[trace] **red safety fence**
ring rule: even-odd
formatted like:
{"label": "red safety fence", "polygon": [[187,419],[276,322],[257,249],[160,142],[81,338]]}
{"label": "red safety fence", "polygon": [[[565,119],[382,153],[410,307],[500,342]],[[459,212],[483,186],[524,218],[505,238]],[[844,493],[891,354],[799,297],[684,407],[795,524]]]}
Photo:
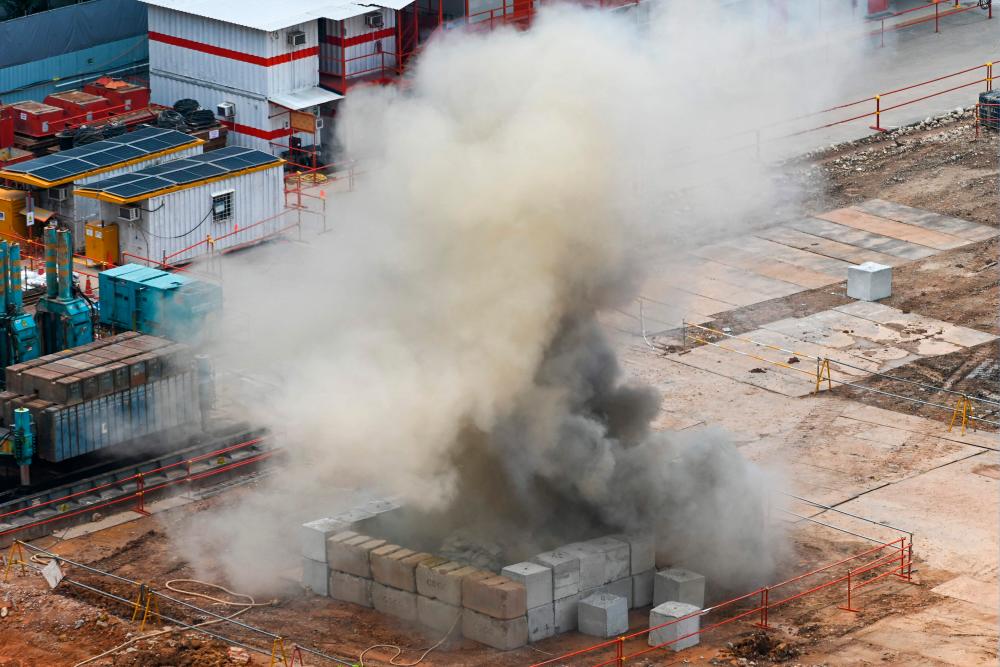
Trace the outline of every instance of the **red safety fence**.
{"label": "red safety fence", "polygon": [[[856,591],[888,577],[907,582],[912,581],[912,542],[906,536],[769,586],[763,587],[671,621],[561,655],[532,665],[538,667],[558,664],[593,667],[622,666],[635,659],[659,650],[668,649],[683,641],[740,621],[752,622],[755,627],[769,628],[771,613],[795,601],[816,599],[822,591],[835,592],[839,586],[844,596],[843,610],[858,613]],[[688,629],[697,624],[697,629]]]}
{"label": "red safety fence", "polygon": [[[972,11],[986,10],[986,19],[992,19],[992,1],[961,7],[959,0],[930,0],[930,4],[919,6],[904,10],[882,17],[868,19],[871,23],[880,22],[880,29],[869,32],[869,35],[880,35],[880,46],[884,46],[885,32],[894,32],[933,22],[935,33],[939,33],[942,19]],[[893,20],[905,16],[903,20],[894,23]]]}
{"label": "red safety fence", "polygon": [[[58,521],[101,509],[135,501],[134,511],[145,514],[145,496],[177,484],[193,482],[269,459],[281,450],[271,449],[235,462],[223,463],[208,470],[192,473],[192,464],[227,455],[239,450],[255,446],[262,442],[263,438],[255,438],[197,456],[80,491],[0,514],[0,522],[8,522],[14,517],[48,507],[52,508],[58,513],[53,516],[0,531],[0,537],[6,537]],[[135,490],[124,492],[114,498],[75,509],[69,509],[69,503],[82,496],[107,489],[135,484]],[[185,474],[147,487],[146,482],[148,477],[181,468]]]}

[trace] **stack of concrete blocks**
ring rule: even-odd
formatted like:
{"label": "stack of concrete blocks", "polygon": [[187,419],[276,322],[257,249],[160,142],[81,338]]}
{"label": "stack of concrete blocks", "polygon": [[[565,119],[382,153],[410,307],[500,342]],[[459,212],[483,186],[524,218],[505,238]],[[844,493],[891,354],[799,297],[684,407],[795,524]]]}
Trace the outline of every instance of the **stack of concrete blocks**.
{"label": "stack of concrete blocks", "polygon": [[[699,644],[700,614],[696,614],[704,607],[705,587],[705,576],[679,567],[658,571],[654,578],[654,607],[650,614],[650,632],[648,642],[650,646],[659,646],[671,641],[670,648],[675,651],[679,651]],[[664,628],[652,629],[667,623]]]}
{"label": "stack of concrete blocks", "polygon": [[[532,642],[579,628],[579,601],[594,594],[609,594],[624,598],[626,609],[647,606],[652,603],[655,547],[652,535],[617,535],[571,544],[535,556],[530,562],[509,566],[503,570],[504,574],[525,584],[528,591],[529,636]],[[529,571],[528,566],[534,564],[550,570],[551,584],[547,576],[520,574],[519,570]],[[547,624],[549,604],[552,609],[552,624]],[[551,602],[548,601],[548,585],[551,585]]]}

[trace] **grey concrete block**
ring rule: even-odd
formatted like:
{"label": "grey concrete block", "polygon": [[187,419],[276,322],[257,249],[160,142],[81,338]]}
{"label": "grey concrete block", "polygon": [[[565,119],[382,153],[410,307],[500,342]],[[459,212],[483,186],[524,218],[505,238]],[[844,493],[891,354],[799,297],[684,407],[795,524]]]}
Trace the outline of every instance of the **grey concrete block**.
{"label": "grey concrete block", "polygon": [[512,619],[526,614],[526,591],[524,586],[505,577],[495,575],[489,571],[466,576],[462,581],[462,607],[502,620]]}
{"label": "grey concrete block", "polygon": [[584,542],[604,553],[605,562],[604,585],[630,576],[630,548],[629,544],[614,537],[601,537]]}
{"label": "grey concrete block", "polygon": [[302,583],[305,588],[318,595],[326,596],[328,593],[328,569],[326,563],[307,558],[302,558]]}
{"label": "grey concrete block", "polygon": [[550,568],[553,574],[553,599],[556,600],[578,594],[580,590],[580,563],[578,557],[561,549],[557,549],[536,555],[531,561]]}
{"label": "grey concrete block", "polygon": [[371,597],[374,608],[382,613],[413,622],[417,620],[417,594],[400,590],[374,582],[371,587]]}
{"label": "grey concrete block", "polygon": [[[653,608],[650,613],[650,631],[647,642],[651,646],[660,646],[671,642],[668,647],[675,651],[679,651],[697,645],[701,637],[697,633],[700,628],[700,615],[682,620],[678,620],[697,612],[701,609],[693,605],[676,602],[667,602]],[[652,629],[667,623],[671,623],[657,630]]]}
{"label": "grey concrete block", "polygon": [[654,600],[654,580],[655,570],[651,569],[644,572],[631,576],[633,594],[632,601],[633,608],[640,608],[652,605]]}
{"label": "grey concrete block", "polygon": [[657,572],[654,578],[654,605],[658,606],[666,602],[678,602],[693,605],[699,608],[704,608],[705,584],[705,576],[680,568],[671,568]]}
{"label": "grey concrete block", "polygon": [[554,606],[551,602],[528,610],[527,612],[528,634],[529,642],[537,642],[555,635],[556,631],[554,616]]}
{"label": "grey concrete block", "polygon": [[377,539],[349,532],[354,537],[340,538],[343,533],[331,537],[327,542],[327,554],[326,561],[330,569],[347,573],[358,577],[371,578],[370,557],[371,551],[386,544],[385,540]]}
{"label": "grey concrete block", "polygon": [[848,278],[847,295],[852,298],[867,301],[875,301],[891,296],[891,267],[871,262],[864,262],[863,264],[848,267]]}
{"label": "grey concrete block", "polygon": [[629,575],[626,577],[597,588],[595,592],[616,595],[625,598],[629,609],[633,608],[634,604],[633,600],[632,579]]}
{"label": "grey concrete block", "polygon": [[[526,591],[526,604],[528,609],[539,607],[553,602],[553,581],[551,569],[537,563],[524,562],[504,567],[500,574],[523,585]],[[529,627],[531,622],[529,617]]]}
{"label": "grey concrete block", "polygon": [[416,576],[417,590],[421,595],[439,600],[454,606],[462,606],[462,579],[466,576],[478,572],[476,569],[459,563],[448,561],[437,563],[433,560],[428,560],[419,564],[416,569]]}
{"label": "grey concrete block", "polygon": [[579,594],[576,594],[555,600],[553,604],[555,629],[557,634],[573,631],[577,629]]}
{"label": "grey concrete block", "polygon": [[416,592],[416,584],[415,571],[418,564],[435,558],[428,553],[420,553],[393,545],[387,545],[373,549],[370,553],[370,561],[372,577],[376,582],[401,590]]}
{"label": "grey concrete block", "polygon": [[576,556],[580,563],[580,592],[595,589],[605,583],[606,556],[603,550],[585,542],[568,544],[562,547],[563,550]]}
{"label": "grey concrete block", "polygon": [[300,531],[301,555],[314,561],[321,562],[326,562],[326,542],[330,537],[347,529],[349,524],[335,518],[322,518],[302,524]]}
{"label": "grey concrete block", "polygon": [[630,548],[630,574],[634,575],[655,569],[655,534],[651,531],[643,534],[621,534],[610,536],[616,539],[628,543]]}
{"label": "grey concrete block", "polygon": [[528,626],[526,616],[505,620],[497,619],[465,608],[462,615],[462,632],[465,637],[500,650],[511,650],[524,646],[528,640]]}
{"label": "grey concrete block", "polygon": [[438,600],[417,595],[417,620],[423,625],[440,633],[446,633],[454,627],[462,613],[464,609]]}
{"label": "grey concrete block", "polygon": [[578,607],[578,629],[580,633],[602,638],[608,638],[618,636],[626,633],[628,629],[628,607],[626,598],[606,593],[595,593],[580,600]]}
{"label": "grey concrete block", "polygon": [[366,607],[372,607],[371,591],[372,583],[370,579],[359,577],[335,570],[329,572],[329,596],[334,599],[355,604]]}

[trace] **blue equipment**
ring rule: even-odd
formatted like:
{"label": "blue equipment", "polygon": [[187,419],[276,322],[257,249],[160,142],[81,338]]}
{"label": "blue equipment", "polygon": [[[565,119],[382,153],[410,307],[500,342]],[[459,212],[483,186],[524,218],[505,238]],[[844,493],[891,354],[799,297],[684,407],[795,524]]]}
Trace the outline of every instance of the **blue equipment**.
{"label": "blue equipment", "polygon": [[72,233],[65,229],[57,229],[55,225],[45,227],[46,295],[37,303],[35,318],[38,328],[41,332],[42,354],[50,354],[93,342],[93,324],[90,305],[82,298],[73,296],[72,272]]}
{"label": "blue equipment", "polygon": [[40,352],[36,325],[32,317],[23,312],[22,276],[19,244],[9,245],[6,241],[0,241],[0,363],[4,367],[37,358]]}

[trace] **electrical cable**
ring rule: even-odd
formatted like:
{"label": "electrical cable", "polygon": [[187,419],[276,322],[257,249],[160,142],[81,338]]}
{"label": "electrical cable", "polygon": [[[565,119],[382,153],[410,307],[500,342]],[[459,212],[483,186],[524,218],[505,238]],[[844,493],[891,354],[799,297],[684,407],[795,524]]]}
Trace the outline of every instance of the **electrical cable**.
{"label": "electrical cable", "polygon": [[[152,232],[143,232],[147,233],[154,238],[166,240],[174,240],[186,237],[194,232],[203,225],[208,218],[212,215],[212,209],[210,208],[208,212],[196,226],[183,234],[175,236],[163,236],[155,234]],[[148,241],[147,243],[147,255],[148,253]]]}
{"label": "electrical cable", "polygon": [[425,650],[416,661],[408,663],[399,663],[394,661],[402,654],[404,650],[421,650],[419,649],[405,649],[399,646],[392,644],[378,644],[370,646],[361,652],[358,657],[359,667],[365,667],[364,656],[370,651],[377,648],[383,648],[394,649],[395,653],[388,659],[388,664],[397,667],[414,667],[422,662],[429,654],[440,646],[451,635],[461,618],[463,612],[460,612],[445,635],[433,645]]}

